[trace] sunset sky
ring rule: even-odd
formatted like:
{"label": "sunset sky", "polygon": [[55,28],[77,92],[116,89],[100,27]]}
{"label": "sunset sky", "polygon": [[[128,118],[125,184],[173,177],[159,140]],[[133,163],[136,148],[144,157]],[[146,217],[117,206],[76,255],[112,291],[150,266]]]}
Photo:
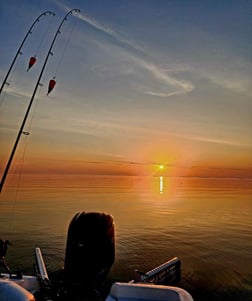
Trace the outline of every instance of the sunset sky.
{"label": "sunset sky", "polygon": [[[43,16],[26,42],[4,89],[0,97],[0,168],[2,173],[33,91],[51,42],[62,19],[71,8],[79,8],[82,12],[72,15],[65,21],[47,65],[30,116],[25,128],[31,134],[22,136],[11,170],[23,162],[24,173],[127,174],[131,175],[156,174],[160,163],[164,165],[163,174],[171,176],[199,176],[252,177],[252,2],[245,0],[213,0],[209,1],[163,0],[75,0],[9,0],[0,2],[0,78],[2,82],[22,40],[34,20],[43,12],[49,10],[55,12],[56,16]],[[57,83],[55,89],[47,96],[47,83],[55,75]],[[37,62],[27,73],[28,59],[36,54]]]}

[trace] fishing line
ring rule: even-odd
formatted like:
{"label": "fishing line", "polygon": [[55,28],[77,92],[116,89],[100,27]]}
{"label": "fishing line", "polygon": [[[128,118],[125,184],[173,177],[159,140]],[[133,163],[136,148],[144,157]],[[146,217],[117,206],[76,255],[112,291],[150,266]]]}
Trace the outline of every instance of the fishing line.
{"label": "fishing line", "polygon": [[71,37],[75,28],[76,28],[77,18],[76,16],[74,21],[67,35],[66,41],[64,47],[60,56],[59,55],[59,60],[57,65],[56,66],[55,72],[54,74],[55,78],[62,64],[64,56],[65,56],[66,50],[67,49],[71,39]]}
{"label": "fishing line", "polygon": [[4,101],[5,95],[6,97],[6,92],[7,92],[5,89],[1,96],[0,101],[0,107],[1,107]]}
{"label": "fishing line", "polygon": [[44,27],[45,29],[40,39],[37,40],[39,41],[38,43],[36,51],[35,51],[33,56],[31,56],[29,60],[28,65],[27,71],[29,71],[35,63],[36,63],[37,59],[36,57],[38,53],[42,51],[42,44],[45,44],[46,37],[48,34],[50,26],[51,28],[52,19],[46,24],[48,25]]}
{"label": "fishing line", "polygon": [[[41,86],[38,91],[38,94],[35,100],[33,108],[31,112],[31,116],[29,120],[28,126],[27,127],[27,131],[23,131],[23,135],[25,136],[24,143],[23,151],[22,156],[20,162],[21,162],[20,167],[20,180],[23,172],[23,167],[26,153],[27,145],[28,147],[29,138],[31,130],[32,125],[34,118],[38,103],[39,99],[39,97],[41,90]],[[21,182],[17,183],[20,184],[20,183]]]}
{"label": "fishing line", "polygon": [[20,191],[21,180],[23,173],[23,169],[25,158],[27,148],[29,141],[30,131],[32,123],[34,119],[35,113],[39,99],[39,97],[41,90],[41,86],[38,91],[38,94],[35,100],[32,112],[31,113],[31,117],[29,121],[29,123],[27,127],[28,131],[23,131],[23,135],[25,136],[24,141],[24,143],[22,153],[18,158],[14,167],[14,171],[13,174],[17,176],[15,194],[14,192],[13,203],[11,210],[11,215],[9,227],[9,235],[14,228],[13,223],[14,225],[14,221],[16,214],[16,204],[18,199],[18,195]]}
{"label": "fishing line", "polygon": [[31,114],[27,128],[28,129],[26,133],[26,131],[23,131],[23,134],[27,136],[29,136],[28,133],[30,133],[31,128],[34,118],[35,114],[37,110],[37,106],[38,104],[41,91],[42,86],[39,86],[38,92],[34,102],[34,103],[30,116]]}
{"label": "fishing line", "polygon": [[[7,234],[8,232],[8,237],[10,236],[11,232],[17,232],[12,230],[15,228],[13,227],[16,214],[16,207],[18,196],[20,186],[21,176],[20,172],[18,172],[19,161],[20,161],[18,156],[18,159],[13,167],[14,170],[13,173],[11,181],[15,182],[16,183],[15,185],[16,189],[15,190],[13,186],[13,198],[12,196],[13,203],[10,212],[11,212],[9,220],[9,224]],[[14,181],[15,179],[15,175],[18,175],[16,182]]]}
{"label": "fishing line", "polygon": [[[11,210],[11,213],[9,221],[9,226],[8,235],[9,237],[11,233],[13,229],[14,229],[14,222],[16,214],[16,205],[18,197],[17,197],[19,192],[19,188],[17,189],[15,189],[14,192],[13,202]],[[18,182],[20,181],[18,177],[18,179],[17,183]],[[19,187],[19,184],[17,184],[17,187]],[[15,169],[16,171],[16,167],[15,165]],[[13,231],[13,232],[17,232],[15,231]],[[15,172],[14,173],[15,175]]]}
{"label": "fishing line", "polygon": [[44,44],[46,43],[45,39],[47,35],[48,37],[49,30],[51,26],[52,22],[52,19],[50,19],[50,20],[47,24],[47,26],[46,26],[44,31],[42,35],[42,37],[39,42],[36,50],[34,54],[34,56],[36,56],[39,54],[39,50],[41,53],[41,49],[44,42]]}

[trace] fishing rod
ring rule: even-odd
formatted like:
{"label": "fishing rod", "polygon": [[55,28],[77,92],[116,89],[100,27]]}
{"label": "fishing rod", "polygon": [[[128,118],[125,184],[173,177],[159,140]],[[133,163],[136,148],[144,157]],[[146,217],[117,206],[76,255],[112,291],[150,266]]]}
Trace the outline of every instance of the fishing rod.
{"label": "fishing rod", "polygon": [[39,76],[33,92],[32,96],[22,123],[19,131],[14,145],[8,161],[2,177],[2,179],[0,183],[0,191],[1,193],[6,178],[13,158],[19,141],[21,136],[23,132],[23,129],[30,111],[33,101],[37,91],[39,85],[41,85],[40,81],[48,61],[50,55],[53,55],[52,50],[58,35],[61,33],[60,31],[63,24],[67,19],[68,16],[74,12],[78,13],[81,11],[78,9],[71,9],[65,16],[61,22],[56,32],[49,49],[43,65]]}
{"label": "fishing rod", "polygon": [[7,84],[8,84],[7,81],[9,75],[16,61],[19,54],[22,55],[22,53],[21,51],[24,44],[29,35],[32,34],[32,30],[36,23],[41,21],[40,20],[40,19],[42,16],[51,15],[55,16],[55,13],[50,11],[46,11],[37,17],[37,18],[33,23],[27,32],[19,48],[18,49],[16,54],[6,75],[1,86],[0,90],[0,94],[1,94],[3,89],[6,83]]}

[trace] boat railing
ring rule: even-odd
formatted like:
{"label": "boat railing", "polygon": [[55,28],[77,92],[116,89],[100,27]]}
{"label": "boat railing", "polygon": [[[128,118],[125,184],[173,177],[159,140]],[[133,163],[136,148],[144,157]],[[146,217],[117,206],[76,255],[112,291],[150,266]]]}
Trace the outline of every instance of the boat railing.
{"label": "boat railing", "polygon": [[49,279],[47,271],[42,254],[40,248],[37,247],[34,249],[36,262],[37,272],[37,276],[43,281],[49,281]]}
{"label": "boat railing", "polygon": [[51,282],[49,278],[44,260],[40,248],[36,247],[34,250],[35,255],[36,269],[37,274],[37,278],[39,282],[40,289],[39,290],[39,296],[41,296],[41,299],[44,300],[52,301],[54,299],[50,296],[52,296],[52,289]]}
{"label": "boat railing", "polygon": [[181,274],[181,261],[176,256],[168,261],[153,269],[145,273],[138,270],[135,270],[134,280],[131,282],[136,282],[134,283],[140,282],[158,284],[172,284],[176,283],[180,280]]}

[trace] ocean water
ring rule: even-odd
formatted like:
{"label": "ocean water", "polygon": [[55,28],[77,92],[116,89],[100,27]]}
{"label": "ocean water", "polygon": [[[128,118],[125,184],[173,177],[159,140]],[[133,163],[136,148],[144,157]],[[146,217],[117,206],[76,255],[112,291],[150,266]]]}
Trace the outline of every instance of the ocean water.
{"label": "ocean water", "polygon": [[80,211],[94,211],[110,213],[114,219],[115,227],[116,259],[108,277],[113,281],[130,281],[133,277],[135,268],[145,272],[175,256],[180,257],[182,264],[182,280],[180,285],[191,293],[195,301],[207,300],[252,301],[252,179],[191,178],[104,176],[57,175],[48,177],[44,176],[22,177],[17,190],[14,184],[15,180],[9,182],[0,196],[0,236],[11,240],[14,245],[9,247],[7,258],[9,265],[13,270],[20,269],[25,273],[33,273],[33,248],[39,246],[44,256],[49,273],[59,270],[64,265],[65,248],[68,225],[73,216]]}

